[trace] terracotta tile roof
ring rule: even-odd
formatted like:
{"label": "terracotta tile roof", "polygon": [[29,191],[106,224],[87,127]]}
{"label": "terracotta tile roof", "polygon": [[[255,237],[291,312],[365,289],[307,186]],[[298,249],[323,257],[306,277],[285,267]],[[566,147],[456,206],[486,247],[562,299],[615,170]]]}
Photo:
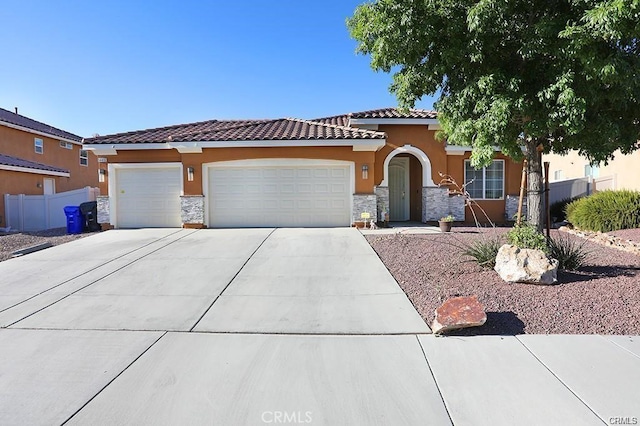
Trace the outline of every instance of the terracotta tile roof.
{"label": "terracotta tile roof", "polygon": [[22,159],[17,157],[9,156],[4,154],[0,154],[0,165],[34,169],[44,171],[56,172],[63,173],[69,173],[69,170],[61,168],[27,160]]}
{"label": "terracotta tile roof", "polygon": [[384,108],[382,109],[378,109],[340,115],[315,119],[313,121],[339,125],[342,126],[348,126],[350,118],[361,119],[383,119],[387,118],[432,119],[437,119],[437,112],[435,111],[420,109],[411,109],[407,112],[402,112],[396,108]]}
{"label": "terracotta tile roof", "polygon": [[197,141],[246,141],[269,140],[320,140],[385,139],[385,133],[325,123],[322,123],[291,118],[268,120],[213,120],[205,122],[180,125],[85,139],[86,144],[156,143]]}
{"label": "terracotta tile roof", "polygon": [[81,142],[83,139],[79,136],[26,117],[4,109],[0,108],[0,122],[4,122],[23,127],[50,135],[55,138],[62,138],[77,142]]}

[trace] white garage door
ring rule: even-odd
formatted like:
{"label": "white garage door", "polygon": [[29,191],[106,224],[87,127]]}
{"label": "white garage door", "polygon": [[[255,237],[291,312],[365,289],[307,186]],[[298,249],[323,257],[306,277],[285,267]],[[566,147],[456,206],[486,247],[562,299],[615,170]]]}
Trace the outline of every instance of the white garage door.
{"label": "white garage door", "polygon": [[149,227],[181,227],[181,219],[180,197],[181,193],[181,169],[177,167],[160,167],[156,168],[116,168],[116,186],[117,208],[116,225],[120,228]]}
{"label": "white garage door", "polygon": [[349,226],[351,222],[350,217],[352,188],[350,165],[339,165],[315,164],[288,166],[284,165],[234,166],[210,166],[209,171],[209,227],[320,227]]}

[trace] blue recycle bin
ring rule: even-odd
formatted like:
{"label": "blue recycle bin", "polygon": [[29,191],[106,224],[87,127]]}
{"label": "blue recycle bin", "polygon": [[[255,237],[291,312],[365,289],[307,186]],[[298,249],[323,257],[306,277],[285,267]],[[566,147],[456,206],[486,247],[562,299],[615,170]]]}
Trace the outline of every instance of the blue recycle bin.
{"label": "blue recycle bin", "polygon": [[64,209],[67,221],[67,234],[80,234],[83,230],[84,220],[79,206],[65,206]]}

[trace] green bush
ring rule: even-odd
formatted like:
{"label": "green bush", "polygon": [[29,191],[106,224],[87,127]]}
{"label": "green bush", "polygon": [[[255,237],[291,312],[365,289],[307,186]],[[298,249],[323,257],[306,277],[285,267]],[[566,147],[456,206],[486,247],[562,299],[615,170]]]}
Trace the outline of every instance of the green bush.
{"label": "green bush", "polygon": [[507,239],[510,245],[514,245],[522,249],[536,249],[548,252],[545,236],[542,233],[538,232],[535,226],[526,222],[523,222],[519,225],[515,225],[507,234]]}
{"label": "green bush", "polygon": [[496,257],[499,249],[502,245],[500,238],[494,238],[492,239],[478,240],[467,246],[465,248],[461,253],[472,258],[482,267],[487,268],[494,268]]}
{"label": "green bush", "polygon": [[568,221],[578,228],[585,230],[606,232],[623,229],[640,228],[640,192],[636,191],[624,190],[614,191],[608,190],[599,192],[587,197],[579,199],[567,205],[566,210]]}
{"label": "green bush", "polygon": [[574,197],[572,198],[566,198],[555,202],[550,205],[550,215],[552,219],[556,222],[561,222],[566,220],[566,208],[568,204],[583,197]]}
{"label": "green bush", "polygon": [[586,240],[582,241],[581,243],[577,243],[570,238],[560,235],[556,238],[549,238],[547,242],[549,249],[549,257],[558,260],[559,264],[558,268],[561,270],[575,270],[581,267],[585,263],[588,253],[584,248]]}

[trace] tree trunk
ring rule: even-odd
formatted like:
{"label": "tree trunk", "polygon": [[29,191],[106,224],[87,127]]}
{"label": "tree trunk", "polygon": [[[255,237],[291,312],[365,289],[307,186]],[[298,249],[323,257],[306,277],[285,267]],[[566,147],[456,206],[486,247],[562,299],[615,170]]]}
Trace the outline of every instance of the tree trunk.
{"label": "tree trunk", "polygon": [[540,151],[538,151],[538,147],[544,140],[533,139],[526,142],[526,150],[525,154],[528,162],[527,181],[527,219],[530,224],[535,225],[538,231],[542,233],[543,225],[543,205],[542,201],[543,189],[542,160],[542,156]]}

